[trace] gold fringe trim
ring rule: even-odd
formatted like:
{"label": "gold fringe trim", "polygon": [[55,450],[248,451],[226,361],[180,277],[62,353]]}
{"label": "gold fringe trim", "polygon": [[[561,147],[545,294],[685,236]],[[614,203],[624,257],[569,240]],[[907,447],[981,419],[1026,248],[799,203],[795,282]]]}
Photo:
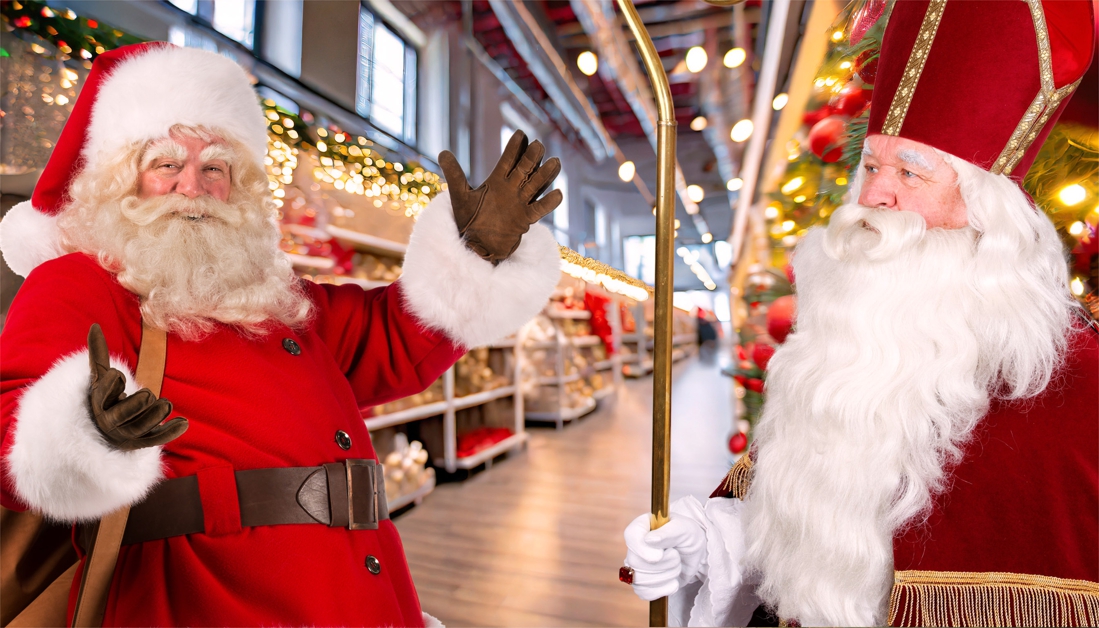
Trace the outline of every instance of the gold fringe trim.
{"label": "gold fringe trim", "polygon": [[896,571],[890,601],[889,624],[897,626],[1089,626],[1099,624],[1099,583],[1037,575],[991,572],[943,572],[914,571]]}
{"label": "gold fringe trim", "polygon": [[560,258],[564,261],[579,266],[612,279],[646,291],[648,293],[652,293],[652,288],[640,280],[626,274],[622,271],[590,258],[585,257],[565,246],[559,245]]}
{"label": "gold fringe trim", "polygon": [[751,481],[754,463],[749,454],[745,453],[732,467],[728,473],[722,485],[722,489],[730,491],[730,495],[735,498],[742,499],[746,497]]}
{"label": "gold fringe trim", "polygon": [[895,93],[881,131],[885,135],[895,136],[899,134],[936,35],[945,7],[947,0],[931,0],[909,58],[896,93]]}

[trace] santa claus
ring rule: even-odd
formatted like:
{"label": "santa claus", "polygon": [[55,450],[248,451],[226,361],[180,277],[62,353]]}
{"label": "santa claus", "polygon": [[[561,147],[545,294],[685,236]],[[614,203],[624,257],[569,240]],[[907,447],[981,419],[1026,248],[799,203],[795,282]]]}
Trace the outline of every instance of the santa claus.
{"label": "santa claus", "polygon": [[690,496],[671,505],[669,523],[651,532],[647,514],[626,528],[626,578],[644,600],[669,595],[670,625],[761,625],[776,620],[811,625],[1093,625],[1099,621],[1099,344],[1093,324],[1068,291],[1065,252],[1053,226],[1017,185],[1093,54],[1095,23],[1089,2],[957,2],[916,0],[896,3],[885,34],[862,161],[846,204],[835,212],[826,228],[811,230],[799,244],[793,261],[798,291],[798,326],[770,361],[767,394],[752,453],[740,459],[721,488],[704,505]]}
{"label": "santa claus", "polygon": [[[0,246],[10,267],[26,278],[10,309],[2,337],[3,506],[66,522],[90,522],[126,506],[132,506],[102,618],[107,625],[425,625],[398,534],[388,517],[374,449],[358,409],[420,392],[467,351],[511,333],[543,307],[559,278],[559,252],[550,232],[535,223],[561,201],[560,191],[541,196],[561,168],[556,158],[542,163],[545,148],[517,133],[485,185],[471,190],[452,155],[440,156],[451,188],[426,206],[414,228],[399,282],[374,290],[299,281],[278,245],[279,235],[263,165],[268,139],[262,110],[243,70],[222,55],[156,43],[128,47],[99,55],[31,201],[13,208],[0,226]],[[134,367],[144,337],[167,332],[160,400],[135,382]]]}

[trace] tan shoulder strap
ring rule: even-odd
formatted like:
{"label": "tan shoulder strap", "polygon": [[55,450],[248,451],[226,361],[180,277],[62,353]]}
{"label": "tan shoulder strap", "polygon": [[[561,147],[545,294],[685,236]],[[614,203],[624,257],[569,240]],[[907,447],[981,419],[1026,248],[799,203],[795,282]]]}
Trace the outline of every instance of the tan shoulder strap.
{"label": "tan shoulder strap", "polygon": [[[72,623],[73,627],[102,626],[105,607],[130,509],[127,506],[103,517],[97,525],[92,545],[88,548]],[[158,398],[162,387],[166,358],[166,332],[149,326],[143,321],[141,342],[135,376],[138,384],[147,388]]]}

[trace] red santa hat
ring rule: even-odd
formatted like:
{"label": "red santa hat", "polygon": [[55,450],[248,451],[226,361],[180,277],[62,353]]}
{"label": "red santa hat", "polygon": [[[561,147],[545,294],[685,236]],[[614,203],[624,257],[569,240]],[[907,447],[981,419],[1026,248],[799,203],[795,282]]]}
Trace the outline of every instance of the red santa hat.
{"label": "red santa hat", "polygon": [[1091,61],[1095,44],[1095,23],[1090,0],[1030,0],[1011,2],[1003,0],[906,0],[895,3],[883,39],[867,134],[879,133],[918,141],[965,160],[993,174],[1004,174],[1020,182]]}
{"label": "red santa hat", "polygon": [[259,163],[267,151],[267,130],[262,108],[243,68],[217,53],[156,42],[126,46],[97,56],[65,126],[33,192],[32,199],[14,206],[0,223],[0,251],[11,270],[24,277],[38,265],[63,254],[55,220],[68,201],[68,190],[74,178],[85,168],[114,155],[132,144],[166,137],[173,125],[202,126],[241,142]]}

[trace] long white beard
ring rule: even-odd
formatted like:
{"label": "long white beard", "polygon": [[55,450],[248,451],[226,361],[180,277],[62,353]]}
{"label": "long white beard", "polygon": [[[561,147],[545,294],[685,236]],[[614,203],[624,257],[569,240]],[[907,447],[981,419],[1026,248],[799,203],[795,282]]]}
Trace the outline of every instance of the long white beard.
{"label": "long white beard", "polygon": [[232,325],[248,334],[263,335],[272,321],[296,327],[309,319],[313,306],[297,282],[289,262],[278,247],[278,228],[262,204],[249,201],[226,203],[207,196],[192,199],[174,194],[143,199],[131,197],[103,206],[83,210],[82,230],[70,229],[66,239],[77,249],[95,253],[106,267],[117,271],[120,284],[140,296],[143,320],[192,340],[211,334],[218,322]]}
{"label": "long white beard", "polygon": [[919,214],[845,205],[835,212],[827,229],[813,229],[798,246],[794,261],[798,292],[798,328],[776,352],[769,365],[766,402],[757,431],[758,459],[745,511],[749,566],[761,573],[760,596],[782,617],[799,619],[803,625],[882,625],[892,581],[892,539],[900,529],[923,522],[935,495],[946,488],[949,468],[960,460],[962,447],[995,395],[1021,397],[1042,391],[1062,356],[1073,307],[1063,283],[1045,277],[1056,268],[1060,250],[1052,228],[1039,227],[1041,251],[1014,249],[1019,258],[997,268],[992,261],[1012,254],[1001,245],[1007,237],[993,224],[991,231],[927,229]]}

